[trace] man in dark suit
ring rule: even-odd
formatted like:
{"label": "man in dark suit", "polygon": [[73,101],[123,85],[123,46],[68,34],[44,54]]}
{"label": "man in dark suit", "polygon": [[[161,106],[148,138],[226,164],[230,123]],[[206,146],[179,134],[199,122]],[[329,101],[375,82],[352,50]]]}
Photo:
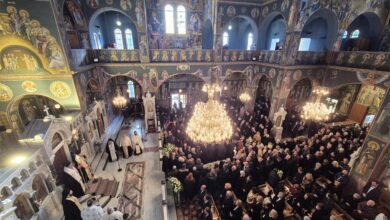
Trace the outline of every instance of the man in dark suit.
{"label": "man in dark suit", "polygon": [[362,197],[367,200],[372,200],[376,202],[379,198],[380,197],[381,189],[379,185],[379,182],[375,180],[372,180],[370,184],[368,184],[363,188]]}

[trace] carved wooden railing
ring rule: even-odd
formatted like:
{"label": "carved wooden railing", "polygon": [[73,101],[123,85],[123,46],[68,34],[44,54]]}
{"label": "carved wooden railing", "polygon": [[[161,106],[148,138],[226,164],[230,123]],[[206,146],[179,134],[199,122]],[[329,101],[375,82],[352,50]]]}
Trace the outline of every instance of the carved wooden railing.
{"label": "carved wooden railing", "polygon": [[347,67],[364,68],[382,70],[386,71],[390,70],[390,52],[375,52],[353,51],[341,51],[337,52],[328,52],[328,65],[346,66]]}
{"label": "carved wooden railing", "polygon": [[140,62],[139,51],[138,49],[130,50],[105,49],[95,49],[91,50],[88,50],[88,56],[91,64],[92,63],[123,63],[136,62]]}
{"label": "carved wooden railing", "polygon": [[191,49],[152,49],[154,50],[150,50],[150,58],[151,62],[175,62],[173,63],[180,62],[213,62],[214,60],[214,52],[213,50]]}

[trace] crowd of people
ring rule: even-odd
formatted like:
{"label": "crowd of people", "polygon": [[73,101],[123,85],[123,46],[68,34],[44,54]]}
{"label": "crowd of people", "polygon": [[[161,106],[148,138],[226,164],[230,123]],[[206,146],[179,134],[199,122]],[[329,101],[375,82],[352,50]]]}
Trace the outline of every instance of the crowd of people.
{"label": "crowd of people", "polygon": [[[164,145],[171,144],[176,147],[163,156],[163,171],[170,177],[175,177],[183,184],[182,201],[184,205],[195,202],[200,206],[200,219],[206,220],[211,219],[211,200],[215,201],[222,219],[254,219],[285,219],[286,206],[292,207],[292,213],[307,219],[329,219],[334,202],[338,204],[347,212],[356,219],[374,219],[378,213],[377,204],[379,198],[380,186],[379,182],[375,181],[370,182],[364,189],[362,194],[348,194],[343,191],[348,184],[350,171],[355,159],[350,155],[356,155],[366,136],[368,128],[357,125],[345,127],[320,128],[309,138],[302,136],[303,132],[293,134],[292,138],[286,138],[279,142],[274,139],[271,130],[273,125],[268,116],[271,104],[265,99],[258,99],[253,112],[246,111],[243,104],[234,98],[224,100],[234,127],[234,135],[230,141],[208,145],[193,143],[185,134],[185,128],[190,116],[192,106],[188,105],[184,108],[172,108],[168,114],[163,116],[164,130]],[[294,119],[294,124],[302,124],[298,119]]]}

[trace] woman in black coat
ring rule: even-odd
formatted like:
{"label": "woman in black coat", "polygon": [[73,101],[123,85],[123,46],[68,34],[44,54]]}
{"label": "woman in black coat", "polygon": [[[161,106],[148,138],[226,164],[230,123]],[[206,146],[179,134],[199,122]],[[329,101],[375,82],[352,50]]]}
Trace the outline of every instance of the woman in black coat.
{"label": "woman in black coat", "polygon": [[73,196],[73,192],[67,188],[64,188],[63,192],[62,193],[62,202],[65,220],[82,220],[81,215],[81,206],[77,198]]}

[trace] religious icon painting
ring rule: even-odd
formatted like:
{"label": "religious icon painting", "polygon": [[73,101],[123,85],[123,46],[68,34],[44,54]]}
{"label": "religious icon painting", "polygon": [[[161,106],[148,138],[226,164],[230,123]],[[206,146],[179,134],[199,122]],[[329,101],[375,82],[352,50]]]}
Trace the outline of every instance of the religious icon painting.
{"label": "religious icon painting", "polygon": [[[274,78],[276,75],[276,70],[273,68],[272,67],[269,71],[269,74],[270,78]],[[264,70],[263,72],[265,72]]]}
{"label": "religious icon painting", "polygon": [[253,8],[251,11],[251,17],[255,19],[256,17],[257,19],[260,13],[258,8]]}
{"label": "religious icon painting", "polygon": [[296,70],[293,74],[293,79],[296,81],[300,80],[302,75],[302,71],[300,70]]}
{"label": "religious icon painting", "polygon": [[122,10],[127,11],[131,9],[132,8],[132,4],[130,0],[121,0],[120,2],[120,6]]}
{"label": "religious icon painting", "polygon": [[12,99],[13,95],[13,93],[11,89],[11,88],[4,84],[0,83],[0,102],[6,102]]}
{"label": "religious icon painting", "polygon": [[99,5],[99,0],[87,0],[88,6],[92,8],[97,8]]}
{"label": "religious icon painting", "polygon": [[61,81],[55,81],[50,84],[50,91],[55,97],[62,98],[68,98],[71,94],[71,90],[70,86],[66,83]]}
{"label": "religious icon painting", "polygon": [[25,90],[27,92],[32,93],[37,91],[37,84],[35,82],[29,81],[24,81],[21,86],[22,86],[23,90]]}
{"label": "religious icon painting", "polygon": [[283,12],[287,11],[287,10],[289,6],[289,0],[283,0],[282,4],[281,5],[281,9]]}
{"label": "religious icon painting", "polygon": [[263,8],[262,12],[262,16],[265,17],[268,15],[269,10],[268,6],[267,6]]}
{"label": "religious icon painting", "polygon": [[236,10],[234,6],[229,6],[227,10],[227,15],[230,17],[234,17],[236,14]]}
{"label": "religious icon painting", "polygon": [[360,155],[356,165],[354,168],[354,172],[366,179],[370,176],[371,172],[372,172],[376,162],[384,145],[383,143],[379,142],[371,137],[368,137],[368,140],[363,147],[363,151]]}

